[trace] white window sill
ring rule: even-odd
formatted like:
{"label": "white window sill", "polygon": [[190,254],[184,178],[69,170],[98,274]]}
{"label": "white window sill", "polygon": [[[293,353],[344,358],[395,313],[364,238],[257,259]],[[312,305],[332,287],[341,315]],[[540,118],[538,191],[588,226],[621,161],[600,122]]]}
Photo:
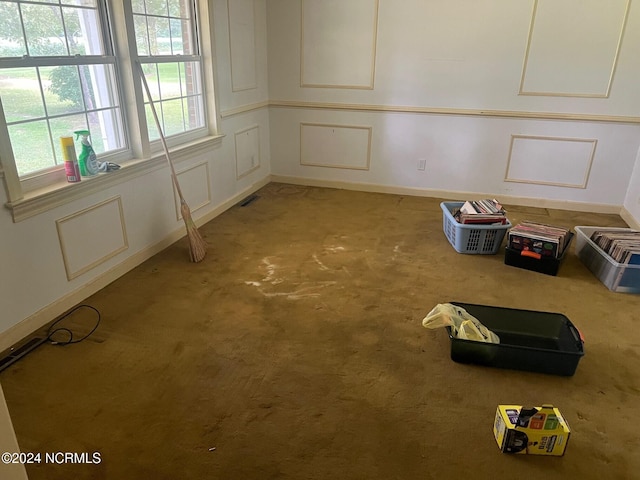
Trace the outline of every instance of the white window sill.
{"label": "white window sill", "polygon": [[[22,199],[4,204],[12,213],[14,224],[64,204],[127,181],[133,178],[163,167],[167,165],[164,152],[160,152],[147,159],[136,159],[128,161],[118,170],[106,173],[101,173],[92,177],[83,177],[81,181],[77,183],[60,182],[24,194]],[[213,135],[170,149],[171,160],[176,163],[198,154],[204,153],[221,144],[224,135]]]}

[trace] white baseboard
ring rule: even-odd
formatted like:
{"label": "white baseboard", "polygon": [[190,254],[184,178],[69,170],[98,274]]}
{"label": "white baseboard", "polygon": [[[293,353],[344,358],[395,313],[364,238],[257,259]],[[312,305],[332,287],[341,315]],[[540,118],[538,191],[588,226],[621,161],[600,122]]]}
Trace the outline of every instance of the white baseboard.
{"label": "white baseboard", "polygon": [[[75,290],[68,293],[0,334],[0,351],[5,350],[18,343],[38,330],[51,321],[153,256],[171,245],[186,235],[185,228],[181,226],[159,241],[128,257],[119,264],[83,285]],[[267,176],[226,200],[199,218],[194,218],[194,222],[199,226],[204,224],[216,217],[270,182],[271,177]]]}
{"label": "white baseboard", "polygon": [[[427,189],[410,187],[390,186],[364,183],[324,180],[271,174],[271,181],[276,182],[301,185],[380,193],[440,198],[447,200],[459,200],[469,198],[483,197],[487,198],[496,196],[496,193],[480,192],[471,192],[447,190]],[[562,200],[552,200],[514,196],[500,194],[499,199],[503,204],[567,210],[572,211],[588,212],[608,214],[621,214],[621,205],[600,204]]]}
{"label": "white baseboard", "polygon": [[622,207],[620,213],[620,215],[624,221],[628,224],[630,228],[638,230],[640,230],[640,221],[636,220],[632,214],[624,207]]}

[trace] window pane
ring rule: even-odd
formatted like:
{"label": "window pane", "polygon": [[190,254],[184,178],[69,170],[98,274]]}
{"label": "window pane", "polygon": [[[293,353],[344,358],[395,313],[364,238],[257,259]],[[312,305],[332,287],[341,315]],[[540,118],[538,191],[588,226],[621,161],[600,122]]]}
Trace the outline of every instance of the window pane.
{"label": "window pane", "polygon": [[147,20],[149,31],[149,42],[151,51],[151,55],[171,55],[170,23],[168,18],[153,17],[149,16]]}
{"label": "window pane", "polygon": [[103,55],[105,52],[100,33],[100,25],[97,9],[77,8],[64,8],[63,11],[68,44],[71,55],[79,54],[82,55]]}
{"label": "window pane", "polygon": [[185,20],[171,19],[171,34],[172,52],[174,55],[181,54],[190,54],[194,53],[191,46],[192,44],[190,36],[190,23]]}
{"label": "window pane", "polygon": [[169,12],[169,16],[174,17],[187,17],[188,15],[189,8],[185,1],[186,0],[169,0],[168,2]]}
{"label": "window pane", "polygon": [[116,108],[94,112],[88,115],[89,123],[89,130],[91,134],[91,141],[95,151],[98,154],[122,149],[126,147],[126,142],[123,133],[123,128],[121,122],[122,117],[120,109]]}
{"label": "window pane", "polygon": [[2,100],[6,121],[9,123],[38,118],[43,118],[45,113],[40,86],[36,68],[15,68],[11,69],[4,69],[0,75],[0,95]]}
{"label": "window pane", "polygon": [[149,41],[147,25],[146,17],[139,15],[134,15],[134,27],[135,31],[136,43],[138,55],[144,56],[149,55],[149,51],[148,42]]}
{"label": "window pane", "polygon": [[[149,140],[151,141],[156,140],[160,138],[153,115],[151,109],[151,107],[147,104],[145,104],[145,111],[146,119],[148,127]],[[161,117],[161,113],[159,104],[155,104],[156,109],[160,122],[162,122]]]}
{"label": "window pane", "polygon": [[132,0],[132,10],[134,14],[139,13],[139,14],[143,14],[145,13],[144,0]]}
{"label": "window pane", "polygon": [[53,5],[42,5],[22,3],[21,8],[29,54],[35,56],[68,55],[68,53],[62,20],[62,13],[60,7]]}
{"label": "window pane", "polygon": [[[51,135],[57,147],[59,146],[59,138],[62,136],[74,136],[74,131],[79,130],[84,130],[88,129],[87,120],[85,114],[79,114],[77,115],[73,115],[51,119],[49,123],[51,131]],[[57,148],[56,152],[56,156],[58,163],[62,163],[62,153],[60,148]],[[79,151],[79,140],[78,143],[76,150]]]}
{"label": "window pane", "polygon": [[[202,91],[200,79],[200,70],[198,62],[180,62],[176,63],[148,64],[144,67],[147,82],[152,94],[161,124],[167,131],[165,135],[180,133],[197,128],[204,127],[205,123]],[[150,139],[159,138],[151,133],[154,121],[149,110],[148,116],[150,135]]]}
{"label": "window pane", "polygon": [[85,109],[83,98],[82,89],[77,66],[60,66],[56,67],[41,67],[40,70],[42,81],[45,88],[45,101],[48,115],[56,115],[72,113],[81,111]]}
{"label": "window pane", "polygon": [[184,132],[185,130],[185,126],[183,114],[182,101],[180,98],[175,100],[163,101],[161,105],[162,105],[164,135],[168,136]]}
{"label": "window pane", "polygon": [[0,2],[0,30],[0,57],[6,57],[23,56],[27,53],[22,32],[20,19],[18,9],[18,5],[14,3]]}
{"label": "window pane", "polygon": [[56,165],[55,156],[52,150],[52,146],[47,124],[46,120],[42,120],[10,126],[8,126],[9,133],[12,143],[12,147],[19,176],[35,171],[52,167]]}
{"label": "window pane", "polygon": [[62,5],[72,5],[89,7],[93,8],[97,8],[97,4],[96,0],[61,0]]}
{"label": "window pane", "polygon": [[81,74],[82,90],[86,107],[88,110],[107,108],[119,106],[118,98],[115,96],[116,86],[115,74],[113,65],[81,65],[80,70]]}
{"label": "window pane", "polygon": [[[144,64],[142,67],[145,75],[146,81],[154,101],[159,101],[160,99],[159,95],[158,72],[159,64]],[[145,102],[148,102],[148,99],[145,91]]]}
{"label": "window pane", "polygon": [[167,63],[158,65],[158,70],[160,77],[159,81],[161,92],[160,99],[165,100],[175,98],[179,98],[181,95],[181,88],[179,66],[181,65],[177,63]]}
{"label": "window pane", "polygon": [[154,15],[167,16],[168,14],[167,5],[166,0],[145,0],[146,8],[146,13],[149,15]]}
{"label": "window pane", "polygon": [[[169,0],[169,10],[167,11],[165,2],[158,2],[158,0],[146,0],[147,15],[141,12],[135,16],[134,20],[138,50],[138,54],[142,56],[149,55],[164,55],[195,54],[194,41],[192,34],[192,27],[190,11],[190,3],[186,0]],[[142,18],[146,18],[146,22],[142,22]],[[134,7],[134,12],[140,11]],[[144,38],[148,39],[145,44]]]}
{"label": "window pane", "polygon": [[184,105],[185,109],[185,116],[187,123],[187,129],[193,129],[205,127],[203,97],[202,95],[193,96],[187,97],[186,101]]}

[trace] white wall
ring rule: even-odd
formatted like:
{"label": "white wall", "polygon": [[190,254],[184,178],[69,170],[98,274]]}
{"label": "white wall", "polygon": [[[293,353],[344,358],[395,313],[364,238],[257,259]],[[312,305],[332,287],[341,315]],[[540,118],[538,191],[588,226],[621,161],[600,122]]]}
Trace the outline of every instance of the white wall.
{"label": "white wall", "polygon": [[[67,203],[14,224],[9,209],[0,208],[0,304],[2,308],[0,319],[0,350],[5,349],[155,253],[184,235],[184,221],[178,220],[168,167],[163,164],[152,172],[123,181],[101,191]],[[218,128],[225,136],[219,146],[177,162],[176,169],[195,220],[205,221],[212,218],[268,181],[270,170],[269,117],[265,104],[267,99],[266,36],[266,0],[233,0],[239,8],[229,18],[227,0],[215,0],[213,4],[217,85],[220,118]],[[235,90],[231,62],[231,37],[240,45],[233,48],[236,58],[234,66]],[[254,41],[243,41],[253,33]],[[252,63],[243,61],[250,56]]]}
{"label": "white wall", "polygon": [[635,166],[629,182],[629,184],[624,203],[623,217],[630,226],[634,228],[640,229],[640,150],[638,150]]}
{"label": "white wall", "polygon": [[[640,7],[625,0],[610,2],[571,0],[479,0],[404,0],[400,2],[368,0],[340,1],[278,0],[267,4],[272,173],[275,179],[373,190],[449,196],[492,194],[512,203],[552,206],[617,213],[623,204],[640,143],[640,97],[636,86],[640,71]],[[371,129],[368,159],[361,158],[364,147],[356,137],[363,127]],[[331,125],[335,142],[330,141],[325,130],[314,124]],[[425,171],[418,170],[419,160],[425,159]],[[336,144],[345,146],[343,152],[335,152]],[[341,157],[337,163],[320,158]],[[324,151],[311,146],[332,145]]]}

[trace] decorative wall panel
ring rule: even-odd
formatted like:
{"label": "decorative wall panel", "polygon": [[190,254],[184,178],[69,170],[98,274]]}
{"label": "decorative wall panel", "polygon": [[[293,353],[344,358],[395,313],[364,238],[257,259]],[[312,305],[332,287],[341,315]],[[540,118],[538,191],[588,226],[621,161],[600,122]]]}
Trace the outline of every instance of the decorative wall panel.
{"label": "decorative wall panel", "polygon": [[55,221],[56,225],[64,264],[68,281],[90,270],[128,248],[128,243],[122,206],[121,197],[117,196]]}
{"label": "decorative wall panel", "polygon": [[551,185],[578,188],[586,188],[589,177],[597,143],[595,139],[568,138],[556,137],[512,135],[508,163],[505,177],[505,181],[523,183]]}
{"label": "decorative wall panel", "polygon": [[623,37],[630,4],[630,0],[612,0],[604,2],[600,0],[535,0],[533,10],[519,94],[528,95],[570,96],[585,97],[608,97],[611,87],[620,47]]}
{"label": "decorative wall panel", "polygon": [[370,160],[372,126],[357,126],[322,124],[300,123],[300,143],[301,147],[300,162],[303,165],[365,170],[369,170]]}
{"label": "decorative wall panel", "polygon": [[301,71],[301,86],[306,87],[373,89],[374,82],[378,13],[378,0],[326,0],[318,1],[302,0]]}

